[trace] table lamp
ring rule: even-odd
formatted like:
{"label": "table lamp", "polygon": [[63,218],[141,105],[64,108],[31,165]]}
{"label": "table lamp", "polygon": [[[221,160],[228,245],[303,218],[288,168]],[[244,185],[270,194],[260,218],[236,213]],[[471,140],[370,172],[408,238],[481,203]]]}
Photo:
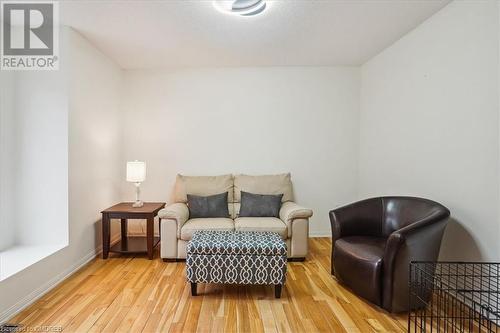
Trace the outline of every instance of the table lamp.
{"label": "table lamp", "polygon": [[132,206],[133,207],[143,207],[143,202],[139,199],[140,195],[140,185],[146,178],[146,163],[141,161],[135,161],[127,162],[126,178],[127,182],[131,182],[135,184],[136,188],[136,199]]}

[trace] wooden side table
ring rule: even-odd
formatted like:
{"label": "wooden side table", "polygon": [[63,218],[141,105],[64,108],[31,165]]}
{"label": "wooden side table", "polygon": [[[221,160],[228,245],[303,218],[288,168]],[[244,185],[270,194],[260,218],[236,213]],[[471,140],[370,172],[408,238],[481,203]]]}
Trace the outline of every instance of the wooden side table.
{"label": "wooden side table", "polygon": [[[150,260],[152,260],[154,247],[159,243],[161,237],[154,237],[154,219],[158,213],[166,204],[162,202],[152,203],[154,202],[144,203],[144,207],[134,208],[131,202],[123,202],[106,209],[102,211],[102,227],[103,249],[102,255],[104,260],[108,258],[109,252],[128,253],[147,253]],[[127,229],[128,219],[147,219],[146,237],[127,237]],[[121,219],[121,241],[110,247],[110,219]]]}

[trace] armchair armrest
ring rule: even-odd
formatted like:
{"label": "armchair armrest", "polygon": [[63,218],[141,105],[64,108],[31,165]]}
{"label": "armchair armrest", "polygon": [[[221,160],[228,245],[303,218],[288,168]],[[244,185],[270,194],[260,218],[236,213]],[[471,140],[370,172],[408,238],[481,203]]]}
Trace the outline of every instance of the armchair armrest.
{"label": "armchair armrest", "polygon": [[169,205],[163,209],[158,212],[159,219],[164,219],[171,220],[175,221],[177,225],[177,229],[178,237],[180,236],[180,231],[183,225],[189,218],[189,209],[185,203],[176,203]]}
{"label": "armchair armrest", "polygon": [[[436,258],[429,258],[428,249],[429,251],[429,246],[422,246],[427,243],[434,243],[435,233],[438,233],[439,245],[440,243],[440,239],[450,213],[448,210],[438,210],[423,218],[395,231],[388,237],[384,255],[384,259],[389,272],[391,269],[395,258],[400,247],[406,242],[414,238],[418,238],[418,246],[414,247],[421,250],[409,253],[408,254],[418,257],[409,258],[412,260],[431,260]],[[436,256],[439,253],[431,253]],[[411,246],[415,244],[408,244]]]}
{"label": "armchair armrest", "polygon": [[399,290],[400,293],[407,293],[407,289],[408,266],[410,262],[415,260],[430,261],[435,261],[438,257],[442,238],[450,213],[448,209],[441,209],[433,212],[429,215],[402,228],[395,231],[388,237],[384,253],[383,261],[384,271],[383,288],[384,292],[383,297],[383,304],[385,309],[398,309],[405,308],[400,304],[394,303],[393,298],[394,290]]}
{"label": "armchair armrest", "polygon": [[280,219],[287,224],[295,219],[309,219],[313,214],[313,210],[300,206],[294,202],[284,202],[281,207],[279,214]]}
{"label": "armchair armrest", "polygon": [[447,219],[450,215],[450,211],[447,209],[438,209],[433,212],[427,216],[404,227],[394,232],[400,234],[405,237],[409,237],[412,234],[419,231],[423,228],[425,228],[441,220]]}

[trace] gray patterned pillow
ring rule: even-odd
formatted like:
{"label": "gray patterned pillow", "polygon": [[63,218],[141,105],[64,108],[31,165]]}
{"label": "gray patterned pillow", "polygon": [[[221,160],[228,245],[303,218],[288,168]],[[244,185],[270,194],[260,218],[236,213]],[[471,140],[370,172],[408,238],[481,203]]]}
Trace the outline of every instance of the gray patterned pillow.
{"label": "gray patterned pillow", "polygon": [[281,201],[284,194],[273,195],[255,194],[247,192],[241,191],[241,206],[239,214],[239,217],[279,217],[279,213],[281,206]]}
{"label": "gray patterned pillow", "polygon": [[189,213],[191,218],[211,218],[222,217],[229,218],[228,203],[228,192],[223,193],[209,196],[203,196],[193,195],[187,194]]}

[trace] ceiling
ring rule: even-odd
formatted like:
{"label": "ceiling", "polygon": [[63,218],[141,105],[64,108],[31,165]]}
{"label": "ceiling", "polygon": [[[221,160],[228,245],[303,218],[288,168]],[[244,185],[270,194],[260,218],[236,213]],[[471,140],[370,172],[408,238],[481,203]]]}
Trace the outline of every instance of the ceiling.
{"label": "ceiling", "polygon": [[312,0],[294,0],[268,1],[268,8],[261,14],[254,17],[245,17],[223,14],[215,10],[211,1],[170,0],[160,1],[65,1],[60,3],[61,23],[73,27],[124,69],[155,68],[164,68],[186,66],[309,66],[360,65],[401,37],[447,4],[450,0],[332,0],[328,1]]}

